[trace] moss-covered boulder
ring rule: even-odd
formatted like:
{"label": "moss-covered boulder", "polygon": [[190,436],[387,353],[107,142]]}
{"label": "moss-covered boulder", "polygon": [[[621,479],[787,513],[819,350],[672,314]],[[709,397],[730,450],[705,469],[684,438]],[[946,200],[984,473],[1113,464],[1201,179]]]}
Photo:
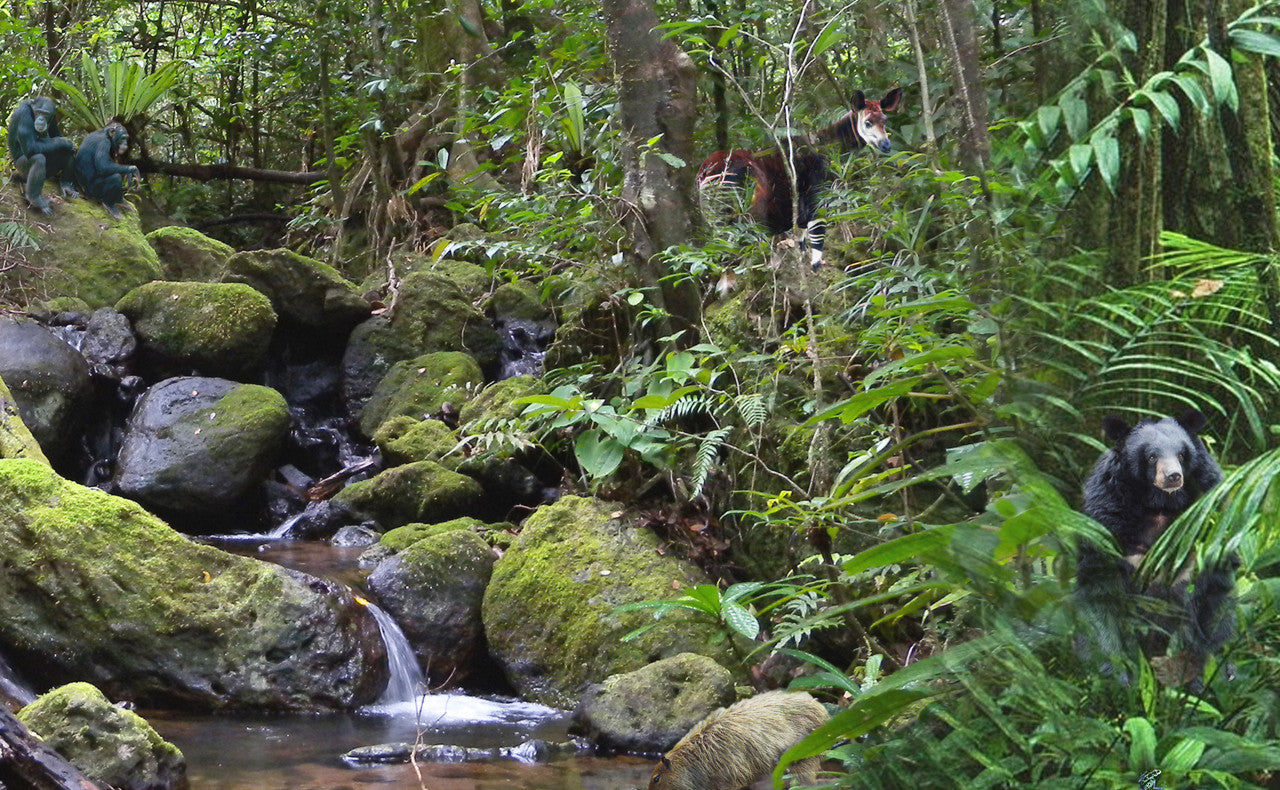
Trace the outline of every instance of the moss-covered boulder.
{"label": "moss-covered boulder", "polygon": [[89,368],[83,357],[50,330],[31,321],[0,316],[0,375],[6,382],[19,415],[46,455],[56,463],[74,449],[86,407],[93,397]]}
{"label": "moss-covered boulder", "polygon": [[668,751],[695,725],[715,710],[733,703],[736,699],[734,678],[731,673],[711,659],[701,655],[685,653],[661,660],[631,672],[611,676],[588,693],[575,713],[575,725],[605,749],[628,752],[651,753]]}
{"label": "moss-covered boulder", "polygon": [[484,420],[511,420],[519,416],[529,405],[512,403],[518,399],[547,393],[547,388],[542,379],[529,375],[524,375],[501,380],[486,387],[462,406],[459,416],[459,423],[464,429],[471,423]]}
{"label": "moss-covered boulder", "polygon": [[326,264],[285,249],[238,252],[227,260],[224,281],[244,283],[267,295],[280,318],[309,328],[345,332],[369,315],[371,308],[354,284],[344,278],[334,269]]}
{"label": "moss-covered boulder", "polygon": [[530,321],[543,321],[551,318],[551,309],[543,303],[537,288],[527,281],[503,282],[484,303],[484,311],[488,316],[499,319],[522,319]]}
{"label": "moss-covered boulder", "polygon": [[690,563],[660,554],[658,537],[624,517],[615,504],[579,497],[568,497],[540,508],[525,521],[519,539],[496,563],[483,606],[484,624],[492,652],[521,696],[549,705],[572,708],[587,683],[598,683],[611,675],[631,671],[659,659],[686,652],[700,653],[727,664],[732,658],[714,626],[682,613],[669,614],[659,626],[625,643],[621,637],[652,620],[651,612],[618,613],[617,606],[640,601],[665,599],[684,586],[710,583],[706,576]]}
{"label": "moss-covered boulder", "polygon": [[90,309],[112,305],[131,289],[162,276],[159,259],[142,232],[137,213],[125,211],[121,220],[111,219],[99,202],[87,200],[71,200],[55,207],[47,232],[35,230],[40,249],[28,253],[29,267],[7,268],[0,272],[0,292],[20,297],[24,293],[36,296],[51,293],[82,298]]}
{"label": "moss-covered boulder", "polygon": [[303,710],[348,708],[372,701],[386,682],[385,655],[374,620],[337,585],[190,541],[133,502],[67,481],[36,460],[0,460],[0,633],[0,650],[21,670],[34,671],[49,681],[89,680],[114,697],[145,703],[220,708]]}
{"label": "moss-covered boulder", "polygon": [[263,368],[277,317],[268,298],[245,284],[155,281],[132,290],[116,304],[116,309],[130,319],[144,351],[160,369],[170,372],[188,372],[194,367],[200,374],[242,380],[254,378]]}
{"label": "moss-covered boulder", "polygon": [[413,523],[398,527],[383,534],[379,543],[393,552],[398,552],[423,539],[446,533],[460,530],[478,532],[486,526],[484,522],[473,517],[460,517],[443,522],[433,524]]}
{"label": "moss-covered boulder", "polygon": [[378,565],[367,579],[370,589],[403,630],[431,685],[461,682],[471,674],[484,650],[484,634],[480,609],[495,559],[494,550],[473,531],[464,528],[443,531],[416,541]]}
{"label": "moss-covered boulder", "polygon": [[463,352],[473,357],[485,373],[497,374],[501,344],[498,334],[487,318],[477,309],[452,280],[437,274],[418,272],[402,279],[391,316],[377,316],[364,322],[352,332],[343,359],[343,398],[350,412],[357,413],[370,396],[375,386],[394,363],[432,352],[445,351]]}
{"label": "moss-covered boulder", "polygon": [[430,419],[423,420],[406,415],[401,415],[384,421],[373,437],[387,463],[395,465],[427,460],[434,461],[453,469],[464,456],[460,453],[452,453],[459,441],[456,432],[441,421]]}
{"label": "moss-covered boulder", "polygon": [[423,419],[437,414],[444,403],[461,404],[480,388],[482,377],[476,361],[466,354],[459,352],[437,352],[396,363],[378,385],[361,412],[360,429],[368,436],[375,436],[383,423],[394,417],[404,415]]}
{"label": "moss-covered boulder", "polygon": [[240,384],[219,378],[181,377],[169,379],[150,388],[135,405],[118,458],[115,481],[120,492],[138,500],[164,515],[199,521],[224,532],[228,524],[218,522],[243,510],[247,500],[273,465],[290,424],[287,404],[281,394],[265,386]]}
{"label": "moss-covered boulder", "polygon": [[[490,291],[493,283],[493,277],[484,266],[468,260],[450,255],[439,257],[429,253],[407,252],[397,263],[397,269],[405,276],[415,273],[431,274],[448,280],[458,287],[467,300],[474,302]],[[452,240],[454,228],[448,233]]]}
{"label": "moss-covered boulder", "polygon": [[422,461],[388,469],[368,480],[352,483],[332,498],[333,503],[377,521],[382,528],[388,529],[414,522],[438,523],[474,512],[482,505],[483,492],[479,484],[469,477],[449,470],[431,461]]}
{"label": "moss-covered boulder", "polygon": [[187,787],[185,758],[177,747],[163,739],[140,715],[112,704],[94,685],[78,682],[53,689],[19,711],[16,715],[49,746],[72,762],[90,779],[119,790],[180,790]]}
{"label": "moss-covered boulder", "polygon": [[22,420],[17,402],[13,397],[2,377],[0,377],[0,459],[13,458],[31,458],[46,464],[49,463],[36,440]]}
{"label": "moss-covered boulder", "polygon": [[176,281],[216,282],[224,275],[226,263],[235,250],[227,244],[207,236],[194,228],[179,226],[165,226],[146,234],[146,238],[158,255],[165,279]]}

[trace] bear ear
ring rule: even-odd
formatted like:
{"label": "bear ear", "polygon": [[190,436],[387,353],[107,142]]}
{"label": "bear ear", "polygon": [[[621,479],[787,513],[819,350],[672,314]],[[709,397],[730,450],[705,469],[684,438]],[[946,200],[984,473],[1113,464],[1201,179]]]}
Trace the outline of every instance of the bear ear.
{"label": "bear ear", "polygon": [[1175,419],[1189,434],[1196,435],[1205,427],[1207,421],[1205,415],[1197,409],[1189,409]]}
{"label": "bear ear", "polygon": [[1125,438],[1130,432],[1131,428],[1125,421],[1125,420],[1117,415],[1106,415],[1102,421],[1102,427],[1107,437],[1113,441],[1119,441]]}

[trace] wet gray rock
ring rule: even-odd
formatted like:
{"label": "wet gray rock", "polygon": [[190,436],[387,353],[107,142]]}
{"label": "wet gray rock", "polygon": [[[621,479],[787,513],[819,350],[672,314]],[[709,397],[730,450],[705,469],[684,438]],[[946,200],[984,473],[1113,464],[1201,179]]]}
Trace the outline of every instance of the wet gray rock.
{"label": "wet gray rock", "polygon": [[531,739],[513,747],[467,747],[444,744],[421,744],[416,747],[409,743],[389,743],[356,748],[344,754],[341,759],[349,765],[358,766],[401,764],[408,762],[412,757],[417,760],[440,763],[486,762],[501,759],[515,760],[526,764],[551,762],[584,754],[590,752],[590,744],[584,741],[549,742],[538,739]]}
{"label": "wet gray rock", "polygon": [[366,526],[360,525],[349,525],[340,528],[330,540],[331,544],[337,547],[349,548],[366,547],[371,546],[378,542],[381,534]]}
{"label": "wet gray rock", "polygon": [[245,504],[244,499],[264,480],[274,463],[289,426],[288,408],[282,396],[270,388],[213,378],[181,377],[165,380],[149,389],[136,403],[119,456],[115,481],[119,491],[165,514],[200,517],[231,511]]}
{"label": "wet gray rock", "polygon": [[111,366],[118,366],[128,361],[137,350],[137,341],[128,318],[113,308],[103,307],[94,312],[89,320],[81,347],[81,353],[91,365],[103,364]]}
{"label": "wet gray rock", "polygon": [[730,672],[711,659],[697,654],[685,653],[653,663],[634,671],[612,676],[589,691],[575,712],[575,725],[604,749],[638,753],[656,753],[668,751],[694,726],[714,710],[731,704],[735,699],[734,681]]}
{"label": "wet gray rock", "polygon": [[495,558],[493,550],[481,537],[468,530],[456,530],[427,537],[413,543],[397,554],[381,562],[369,576],[367,583],[384,608],[400,625],[432,684],[463,681],[473,669],[484,648],[481,608]]}
{"label": "wet gray rock", "polygon": [[84,410],[92,397],[92,386],[89,368],[83,357],[49,330],[31,321],[0,317],[0,378],[4,379],[17,406],[19,415],[46,455],[56,463],[74,447]]}

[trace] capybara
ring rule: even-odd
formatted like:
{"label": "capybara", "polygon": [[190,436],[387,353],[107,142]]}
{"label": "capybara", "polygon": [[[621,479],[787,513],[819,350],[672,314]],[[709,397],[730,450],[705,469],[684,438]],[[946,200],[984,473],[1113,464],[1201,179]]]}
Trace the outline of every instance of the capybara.
{"label": "capybara", "polygon": [[[697,725],[666,754],[653,772],[649,785],[649,790],[739,790],[771,774],[781,755],[826,721],[829,716],[823,706],[806,693],[774,691],[763,693],[714,712]],[[815,782],[820,761],[817,756],[793,764],[792,772],[805,783]]]}

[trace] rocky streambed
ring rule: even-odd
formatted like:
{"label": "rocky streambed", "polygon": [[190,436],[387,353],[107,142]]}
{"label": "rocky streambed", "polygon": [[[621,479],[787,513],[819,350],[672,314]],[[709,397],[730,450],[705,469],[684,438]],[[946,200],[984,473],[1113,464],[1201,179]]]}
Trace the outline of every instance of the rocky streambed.
{"label": "rocky streambed", "polygon": [[[616,608],[709,580],[693,565],[667,555],[636,515],[608,501],[562,494],[561,471],[552,458],[514,449],[484,449],[471,439],[523,410],[518,398],[546,391],[536,373],[556,334],[553,315],[527,283],[495,283],[482,267],[462,260],[408,260],[394,294],[360,288],[326,265],[287,250],[234,253],[188,229],[165,228],[143,237],[129,217],[114,229],[115,275],[77,274],[74,249],[49,264],[65,277],[63,294],[0,318],[0,597],[0,656],[37,692],[77,680],[93,683],[111,700],[144,706],[172,739],[195,751],[206,736],[189,736],[191,716],[218,710],[241,719],[306,711],[344,711],[319,719],[351,734],[325,749],[328,759],[378,740],[350,717],[380,696],[389,676],[385,642],[362,597],[375,599],[400,628],[430,688],[491,693],[576,714],[559,718],[601,748],[651,752],[667,747],[698,718],[733,697],[732,657],[711,626],[674,615],[636,640],[621,639],[651,617]],[[339,573],[309,572],[259,560],[256,549],[283,540],[359,547],[359,561]],[[295,777],[251,786],[330,786]],[[509,734],[476,747],[517,747]],[[225,551],[226,535],[251,548]],[[227,786],[196,770],[202,786]],[[73,209],[58,221],[79,222]],[[494,766],[513,761],[494,752]]]}

